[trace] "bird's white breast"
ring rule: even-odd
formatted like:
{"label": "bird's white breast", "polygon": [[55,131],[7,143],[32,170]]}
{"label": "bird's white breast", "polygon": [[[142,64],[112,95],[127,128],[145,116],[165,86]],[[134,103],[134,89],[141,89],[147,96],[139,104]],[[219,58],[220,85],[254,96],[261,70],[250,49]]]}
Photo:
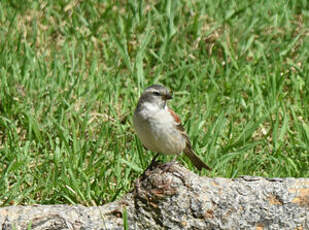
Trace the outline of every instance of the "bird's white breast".
{"label": "bird's white breast", "polygon": [[140,110],[136,110],[133,119],[133,121],[137,136],[139,137],[143,145],[148,149],[152,151],[167,154],[177,154],[182,152],[186,146],[186,142],[184,137],[179,131],[176,127],[176,123],[174,119],[169,112],[166,106],[164,109],[150,103],[145,102]]}

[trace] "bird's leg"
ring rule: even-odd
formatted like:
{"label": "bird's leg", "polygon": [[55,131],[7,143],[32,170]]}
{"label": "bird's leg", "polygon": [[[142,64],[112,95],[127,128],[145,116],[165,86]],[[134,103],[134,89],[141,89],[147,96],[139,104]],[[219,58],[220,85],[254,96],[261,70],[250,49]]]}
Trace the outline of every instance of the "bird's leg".
{"label": "bird's leg", "polygon": [[176,163],[176,160],[178,156],[178,155],[177,153],[171,162],[172,163]]}
{"label": "bird's leg", "polygon": [[153,158],[151,162],[147,168],[145,169],[141,176],[141,178],[144,178],[145,177],[145,173],[148,172],[146,171],[154,167],[157,163],[157,161],[156,160],[159,155],[159,153],[157,153]]}
{"label": "bird's leg", "polygon": [[176,154],[172,161],[166,163],[165,166],[164,171],[167,172],[168,172],[173,164],[176,164],[177,161],[176,160],[178,156],[178,154]]}
{"label": "bird's leg", "polygon": [[150,164],[147,168],[147,169],[153,166],[157,161],[156,160],[159,155],[159,153],[157,153],[153,158]]}
{"label": "bird's leg", "polygon": [[174,158],[169,162],[167,164],[171,165],[176,163],[177,161],[176,160],[178,156],[178,154],[176,154]]}

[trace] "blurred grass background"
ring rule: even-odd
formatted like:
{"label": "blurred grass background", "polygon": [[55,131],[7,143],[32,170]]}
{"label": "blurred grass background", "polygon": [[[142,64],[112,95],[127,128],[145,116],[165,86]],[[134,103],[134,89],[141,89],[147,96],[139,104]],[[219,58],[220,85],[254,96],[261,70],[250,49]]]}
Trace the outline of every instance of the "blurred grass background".
{"label": "blurred grass background", "polygon": [[[16,204],[52,204],[61,203],[91,205],[100,205],[114,200],[132,189],[133,182],[149,164],[153,154],[144,150],[135,136],[132,124],[132,116],[138,97],[144,88],[154,83],[163,84],[173,90],[175,96],[170,105],[181,117],[196,152],[214,169],[211,173],[204,171],[200,175],[227,177],[236,177],[242,175],[256,175],[266,177],[309,177],[309,157],[309,2],[305,0],[294,1],[278,0],[265,1],[207,0],[187,1],[183,0],[147,1],[138,0],[116,1],[79,1],[57,0],[35,1],[1,0],[0,5],[0,206]],[[191,170],[195,170],[190,161],[181,155],[178,160]],[[161,155],[161,160],[168,161],[170,157]]]}

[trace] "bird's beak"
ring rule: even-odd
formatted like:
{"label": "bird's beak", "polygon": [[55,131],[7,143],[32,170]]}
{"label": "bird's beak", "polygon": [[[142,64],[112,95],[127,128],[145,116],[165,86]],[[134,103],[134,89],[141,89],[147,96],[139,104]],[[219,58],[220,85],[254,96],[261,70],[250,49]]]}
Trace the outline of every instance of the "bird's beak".
{"label": "bird's beak", "polygon": [[168,93],[162,96],[163,100],[169,100],[173,98],[172,95],[173,94]]}

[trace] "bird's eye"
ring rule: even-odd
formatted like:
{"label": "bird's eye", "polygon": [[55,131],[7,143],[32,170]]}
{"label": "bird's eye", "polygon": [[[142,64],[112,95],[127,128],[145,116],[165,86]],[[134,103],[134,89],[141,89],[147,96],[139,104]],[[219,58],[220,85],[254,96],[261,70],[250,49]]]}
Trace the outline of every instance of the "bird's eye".
{"label": "bird's eye", "polygon": [[156,91],[155,92],[154,90],[153,95],[157,96],[160,96],[160,93]]}

